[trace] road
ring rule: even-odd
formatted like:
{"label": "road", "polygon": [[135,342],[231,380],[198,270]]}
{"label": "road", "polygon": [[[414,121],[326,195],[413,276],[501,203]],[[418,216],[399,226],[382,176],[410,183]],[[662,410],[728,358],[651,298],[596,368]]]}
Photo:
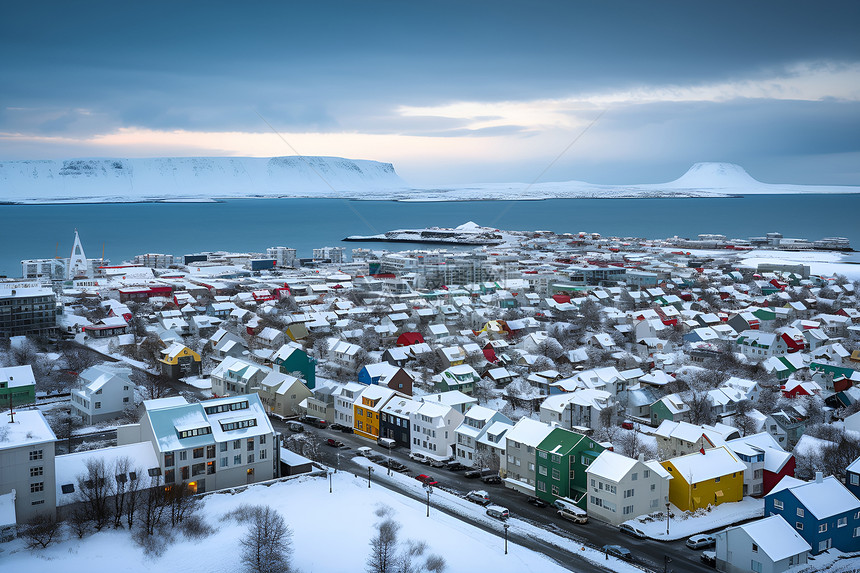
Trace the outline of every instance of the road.
{"label": "road", "polygon": [[[419,463],[408,458],[408,451],[402,448],[389,451],[361,437],[332,430],[322,430],[305,425],[304,433],[322,440],[332,437],[346,444],[343,450],[321,445],[322,463],[356,473],[365,471],[363,467],[352,462],[357,447],[370,446],[375,452],[389,457],[407,466],[409,475],[428,474],[440,482],[439,488],[464,496],[469,490],[480,489],[488,492],[493,503],[506,507],[518,518],[588,546],[599,548],[607,544],[617,544],[628,548],[632,553],[636,564],[649,570],[664,572],[664,557],[671,558],[665,571],[684,572],[713,573],[713,569],[702,564],[699,559],[701,552],[687,549],[683,540],[671,542],[637,539],[622,533],[615,527],[596,520],[591,520],[585,525],[574,524],[557,516],[551,507],[538,508],[528,504],[525,496],[501,485],[485,484],[476,479],[466,479],[462,472],[453,472]],[[517,543],[548,555],[564,566],[570,568],[570,554],[546,543],[529,538],[516,538]],[[273,421],[274,427],[286,437],[294,434],[281,421]],[[405,495],[418,499],[415,495],[403,490]],[[595,566],[588,564],[589,570],[593,570]],[[501,531],[493,531],[500,536]],[[389,482],[385,487],[392,487]]]}

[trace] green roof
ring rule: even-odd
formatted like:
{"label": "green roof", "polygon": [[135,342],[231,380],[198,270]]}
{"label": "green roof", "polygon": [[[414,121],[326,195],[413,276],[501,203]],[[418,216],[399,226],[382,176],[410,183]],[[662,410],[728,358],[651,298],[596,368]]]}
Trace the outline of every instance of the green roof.
{"label": "green roof", "polygon": [[567,455],[586,437],[582,435],[562,428],[554,428],[547,436],[537,447],[537,449],[558,455]]}

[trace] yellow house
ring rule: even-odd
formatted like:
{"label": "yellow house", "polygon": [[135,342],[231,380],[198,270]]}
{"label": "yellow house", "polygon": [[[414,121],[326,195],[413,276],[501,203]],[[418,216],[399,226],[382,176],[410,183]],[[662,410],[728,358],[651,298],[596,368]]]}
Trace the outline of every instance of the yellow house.
{"label": "yellow house", "polygon": [[159,360],[162,373],[170,378],[177,379],[188,376],[201,375],[201,356],[186,346],[175,342],[160,352],[162,356]]}
{"label": "yellow house", "polygon": [[384,386],[374,385],[368,385],[361,391],[354,402],[353,425],[354,433],[366,438],[374,440],[378,439],[380,435],[380,411],[391,398],[397,395],[402,395],[395,391]]}
{"label": "yellow house", "polygon": [[723,503],[741,501],[743,493],[744,472],[747,466],[741,461],[725,446],[699,451],[659,463],[674,477],[669,483],[669,501],[682,511],[693,510]]}

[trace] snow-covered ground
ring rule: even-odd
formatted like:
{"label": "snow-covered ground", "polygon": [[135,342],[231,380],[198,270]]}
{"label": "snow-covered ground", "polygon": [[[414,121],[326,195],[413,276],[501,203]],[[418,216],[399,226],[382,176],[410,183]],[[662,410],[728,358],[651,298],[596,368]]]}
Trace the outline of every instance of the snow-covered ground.
{"label": "snow-covered ground", "polygon": [[[540,554],[509,542],[509,554],[505,555],[500,521],[493,522],[501,534],[493,535],[439,511],[431,510],[431,518],[425,517],[425,504],[393,492],[377,484],[367,489],[367,481],[344,471],[333,475],[333,493],[328,494],[329,482],[325,478],[307,476],[267,486],[257,484],[240,493],[213,494],[206,497],[201,513],[216,530],[211,536],[198,540],[189,540],[177,533],[175,543],[168,545],[161,556],[151,558],[132,542],[128,531],[105,531],[80,539],[68,537],[45,550],[27,551],[21,539],[0,546],[3,569],[11,571],[42,571],[61,563],[63,573],[88,573],[96,571],[148,572],[154,570],[180,570],[188,572],[231,572],[239,570],[239,540],[248,526],[223,517],[241,504],[268,505],[281,513],[293,531],[294,564],[298,570],[308,573],[363,570],[380,508],[386,508],[390,517],[401,525],[399,538],[427,541],[429,553],[444,556],[448,572],[473,571],[553,573],[566,570]],[[640,571],[623,563],[603,560],[600,565],[607,565],[618,571]],[[511,520],[513,529],[521,527],[517,520]],[[434,505],[441,495],[434,494]]]}
{"label": "snow-covered ground", "polygon": [[763,516],[764,508],[764,500],[748,497],[739,502],[722,504],[710,507],[710,510],[703,509],[691,514],[680,511],[673,506],[672,512],[675,516],[670,520],[668,536],[666,532],[665,513],[654,513],[654,517],[642,516],[625,522],[643,531],[647,537],[659,540],[668,541],[686,538],[699,533],[707,532],[747,520]]}

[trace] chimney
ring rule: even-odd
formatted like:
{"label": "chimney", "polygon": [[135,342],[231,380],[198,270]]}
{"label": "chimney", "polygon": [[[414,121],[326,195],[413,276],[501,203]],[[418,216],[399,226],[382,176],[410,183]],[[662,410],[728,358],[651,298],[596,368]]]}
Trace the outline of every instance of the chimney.
{"label": "chimney", "polygon": [[645,453],[639,453],[637,458],[639,462],[643,462],[645,461],[644,454]]}
{"label": "chimney", "polygon": [[823,473],[819,471],[815,473],[815,483],[822,483],[823,481]]}

